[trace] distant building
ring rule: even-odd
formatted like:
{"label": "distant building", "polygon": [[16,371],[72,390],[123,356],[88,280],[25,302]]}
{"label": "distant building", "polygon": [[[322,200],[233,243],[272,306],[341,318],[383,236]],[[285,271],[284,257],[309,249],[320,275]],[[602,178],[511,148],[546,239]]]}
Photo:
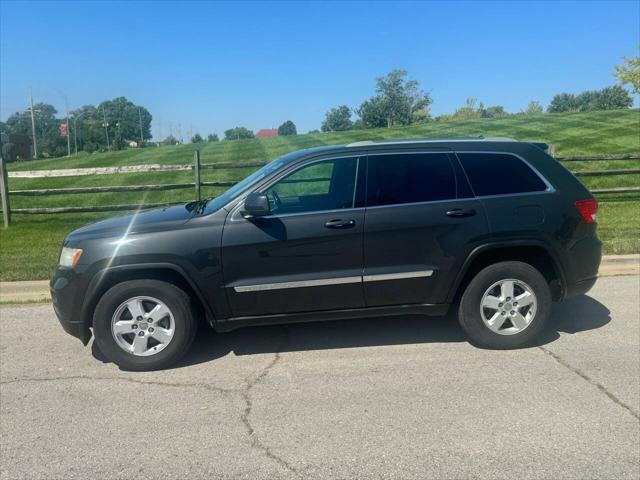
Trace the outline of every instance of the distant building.
{"label": "distant building", "polygon": [[32,137],[28,135],[11,134],[1,133],[0,142],[3,145],[9,143],[14,144],[16,147],[14,157],[6,161],[29,160],[33,159],[33,148]]}
{"label": "distant building", "polygon": [[274,137],[278,136],[278,132],[277,129],[261,129],[256,133],[255,137],[258,138],[263,138]]}

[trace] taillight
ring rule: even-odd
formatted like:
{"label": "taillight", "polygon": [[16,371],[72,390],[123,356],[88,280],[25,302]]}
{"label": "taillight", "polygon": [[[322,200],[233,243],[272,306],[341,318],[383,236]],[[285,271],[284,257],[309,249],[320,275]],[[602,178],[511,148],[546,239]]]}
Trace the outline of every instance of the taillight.
{"label": "taillight", "polygon": [[596,199],[589,199],[585,200],[580,200],[575,202],[575,206],[584,219],[586,223],[594,223],[596,220],[596,216],[598,209],[598,203]]}

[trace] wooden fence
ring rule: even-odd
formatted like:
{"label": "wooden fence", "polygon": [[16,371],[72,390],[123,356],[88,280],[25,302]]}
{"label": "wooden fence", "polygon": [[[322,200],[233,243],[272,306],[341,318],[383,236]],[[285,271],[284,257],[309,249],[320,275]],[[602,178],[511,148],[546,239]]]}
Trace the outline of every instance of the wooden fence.
{"label": "wooden fence", "polygon": [[[5,162],[0,160],[0,189],[4,223],[5,227],[9,226],[11,213],[30,214],[39,214],[122,211],[167,206],[174,203],[130,204],[50,208],[28,208],[10,209],[9,196],[44,196],[48,195],[127,192],[162,191],[181,189],[194,189],[194,198],[198,201],[201,197],[201,187],[230,187],[236,182],[201,181],[200,176],[202,170],[228,169],[261,167],[268,162],[257,160],[237,162],[202,164],[200,160],[200,153],[196,149],[193,164],[173,165],[161,165],[157,164],[132,166],[80,168],[74,169],[19,171],[7,172]],[[141,172],[175,172],[177,171],[194,171],[194,183],[179,183],[93,187],[80,187],[16,190],[9,191],[7,178],[42,178]],[[635,154],[556,157],[560,162],[574,162],[640,160],[640,153]],[[583,177],[614,176],[633,174],[640,174],[640,168],[574,171],[574,175]],[[593,189],[592,193],[599,195],[640,192],[640,186]]]}

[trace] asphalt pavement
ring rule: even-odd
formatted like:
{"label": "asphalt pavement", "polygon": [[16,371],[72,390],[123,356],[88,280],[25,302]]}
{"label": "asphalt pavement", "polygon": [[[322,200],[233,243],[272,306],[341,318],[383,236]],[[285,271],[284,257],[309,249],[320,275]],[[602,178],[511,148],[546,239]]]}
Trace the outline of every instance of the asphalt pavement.
{"label": "asphalt pavement", "polygon": [[552,321],[538,346],[512,351],[481,350],[468,344],[454,318],[405,317],[248,328],[219,335],[202,328],[193,350],[176,369],[150,373],[126,373],[109,363],[93,345],[85,347],[61,330],[50,305],[0,305],[0,479],[236,478],[257,479],[300,478],[499,478],[568,478],[640,478],[640,276],[601,278],[590,293],[555,306]]}

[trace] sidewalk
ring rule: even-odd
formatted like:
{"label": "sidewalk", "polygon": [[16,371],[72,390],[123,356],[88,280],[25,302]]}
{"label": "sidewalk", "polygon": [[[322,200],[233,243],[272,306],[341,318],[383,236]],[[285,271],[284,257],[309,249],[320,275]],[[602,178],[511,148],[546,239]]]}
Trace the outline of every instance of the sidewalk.
{"label": "sidewalk", "polygon": [[[45,302],[50,301],[49,287],[48,280],[35,281],[0,282],[0,303]],[[601,276],[636,275],[640,274],[640,254],[631,254],[629,255],[616,255],[604,256],[600,267],[599,274]]]}

